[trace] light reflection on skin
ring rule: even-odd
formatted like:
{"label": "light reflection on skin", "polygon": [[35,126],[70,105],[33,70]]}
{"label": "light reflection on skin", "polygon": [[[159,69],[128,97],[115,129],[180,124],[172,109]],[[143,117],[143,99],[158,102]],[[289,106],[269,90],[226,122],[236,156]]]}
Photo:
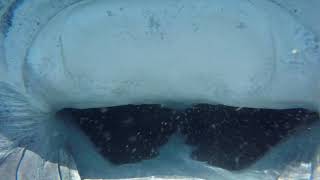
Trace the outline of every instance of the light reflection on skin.
{"label": "light reflection on skin", "polygon": [[[23,79],[19,70],[21,69],[23,63],[18,61],[21,59],[25,59],[24,56],[26,53],[31,42],[37,33],[37,31],[33,29],[34,25],[38,25],[33,20],[39,20],[41,27],[45,25],[46,18],[51,17],[55,12],[64,6],[59,7],[52,5],[51,10],[47,12],[41,12],[41,8],[33,11],[40,11],[38,12],[34,12],[35,18],[30,17],[29,21],[22,18],[17,17],[17,24],[14,23],[5,42],[6,58],[1,58],[6,61],[8,71],[0,69],[1,81],[12,81],[18,88],[22,88],[19,91],[23,93],[25,91],[22,86],[24,78],[28,80],[26,91],[34,93],[30,97],[38,100],[44,98],[46,103],[50,100],[53,105],[57,107],[70,105],[82,107],[89,106],[112,105],[132,103],[141,103],[141,101],[150,101],[152,102],[162,100],[159,97],[172,93],[180,98],[178,101],[195,101],[199,99],[203,101],[216,102],[242,106],[270,106],[283,107],[303,105],[309,108],[317,108],[316,103],[319,98],[319,94],[317,93],[319,84],[317,70],[319,66],[318,62],[314,63],[314,59],[311,59],[308,65],[303,67],[303,73],[307,73],[307,78],[295,76],[296,74],[302,72],[290,69],[294,66],[289,66],[289,72],[293,74],[286,74],[288,66],[276,66],[281,69],[276,75],[272,91],[264,98],[261,93],[254,97],[249,96],[247,85],[241,90],[241,83],[233,87],[232,78],[239,78],[240,81],[247,82],[248,78],[251,74],[245,71],[247,67],[243,67],[239,74],[245,74],[249,76],[239,76],[223,79],[223,78],[229,76],[223,76],[222,80],[212,81],[212,84],[205,84],[206,88],[214,86],[221,87],[225,87],[225,84],[221,84],[221,82],[227,81],[227,89],[231,89],[233,93],[245,97],[239,101],[232,99],[228,99],[229,97],[234,98],[234,96],[220,96],[220,99],[214,99],[204,92],[208,89],[194,89],[184,94],[182,92],[186,89],[190,89],[188,84],[192,83],[207,82],[211,74],[208,74],[204,79],[188,82],[180,87],[176,87],[169,93],[164,89],[161,94],[151,94],[156,90],[151,88],[153,87],[157,89],[162,88],[154,85],[164,79],[159,79],[155,81],[151,77],[150,82],[155,82],[151,87],[145,86],[141,86],[139,98],[141,99],[133,99],[131,95],[119,100],[109,98],[115,95],[108,95],[104,94],[104,91],[99,91],[95,88],[91,88],[90,85],[93,80],[96,85],[100,86],[105,83],[105,79],[101,79],[101,73],[109,77],[116,76],[121,78],[122,71],[115,72],[110,69],[108,74],[104,74],[104,69],[98,69],[102,62],[94,62],[90,63],[93,69],[97,68],[98,70],[92,73],[85,70],[86,66],[82,67],[78,66],[84,63],[74,64],[71,59],[78,59],[78,56],[74,56],[72,51],[70,56],[71,60],[68,59],[66,63],[72,74],[76,74],[78,78],[78,74],[86,73],[86,79],[82,79],[75,86],[71,80],[66,77],[62,76],[60,80],[56,81],[57,75],[61,69],[55,67],[63,65],[55,62],[57,61],[49,62],[46,67],[41,64],[42,56],[39,60],[40,67],[35,67],[35,61],[29,59],[28,63],[26,67],[30,68],[35,71],[31,73],[27,70],[25,73]],[[305,6],[301,6],[302,13],[297,13],[298,19],[305,20],[303,23],[319,36],[320,33],[318,25],[313,26],[313,24],[319,24],[312,21],[316,18],[308,18],[308,13],[305,13],[310,10],[313,14],[314,17],[314,8],[310,8],[306,10]],[[301,50],[302,49],[294,47],[288,47],[281,42],[277,42],[280,46],[284,45],[284,48],[280,47],[280,52],[291,54],[299,59]],[[260,82],[262,82],[261,86],[266,89],[270,88],[270,79],[273,76],[267,72]],[[127,85],[129,81],[125,78],[122,82],[116,85],[120,88],[114,88],[112,92],[123,94],[121,87]],[[85,52],[75,44],[69,44],[64,51],[68,51],[68,48],[73,48],[77,49],[78,53]],[[54,48],[51,43],[47,44],[50,50],[49,53],[53,52],[53,56],[56,55],[55,49],[61,53],[61,48]],[[293,1],[293,3],[283,4],[280,6],[291,7],[300,7],[298,1]],[[88,51],[89,55],[96,53],[104,56],[103,51],[95,51],[95,47]],[[177,66],[170,64],[175,69],[179,69],[179,72],[188,72],[191,70],[187,69],[181,69],[181,65]],[[166,73],[168,74],[160,73],[162,75],[166,75],[169,77],[164,77],[165,80],[170,79],[171,76],[176,76],[179,81],[178,74]],[[78,37],[84,34],[72,34],[72,24],[67,30],[71,31],[71,35],[75,37]],[[197,69],[206,69],[206,62],[203,62],[202,66]],[[71,87],[60,86],[67,81]],[[23,26],[27,33],[18,32]],[[264,50],[269,48],[269,42],[267,41],[266,46],[262,48]],[[165,96],[169,101],[174,100],[172,96]],[[182,74],[183,79],[189,76],[189,73]],[[83,93],[83,89],[85,89],[86,94],[84,97],[78,94]],[[73,1],[66,1],[62,4],[71,4]],[[264,2],[257,1],[256,4],[264,5]],[[290,35],[284,34],[287,37],[290,45]],[[150,89],[150,92],[141,91],[141,89]],[[261,98],[259,102],[255,102],[257,96]],[[37,16],[41,13],[47,14],[47,16]],[[258,67],[263,67],[264,64],[257,63]],[[263,6],[267,12],[269,11],[268,6]],[[221,91],[226,89],[221,90],[217,90],[217,94],[221,95]],[[202,83],[194,87],[204,87]],[[152,71],[148,71],[151,75],[155,72],[153,68]],[[271,98],[276,100],[270,102],[266,101]],[[70,91],[70,89],[81,89],[78,91]],[[311,5],[315,6],[316,1],[312,1]],[[270,19],[277,18],[281,19],[281,17],[274,16]],[[285,84],[289,81],[295,82],[292,84]],[[151,95],[147,99],[143,99],[146,95]],[[44,48],[43,44],[39,43],[38,46]],[[124,66],[118,65],[118,67],[127,68],[128,66]],[[101,95],[108,98],[104,99],[100,99]],[[49,78],[45,77],[41,73],[47,74]],[[173,80],[170,85],[177,84]],[[282,32],[279,32],[278,37],[281,37]],[[309,58],[311,54],[307,54],[305,57]],[[132,65],[129,66],[129,70],[131,72]],[[58,94],[63,94],[63,97],[59,99],[60,95]],[[86,103],[85,99],[90,99],[90,101]],[[226,71],[220,69],[222,74]],[[92,37],[96,41],[100,39]],[[44,87],[50,87],[47,89],[43,90]],[[246,26],[240,25],[237,27],[244,27]],[[192,64],[193,67],[198,65],[196,64]],[[23,25],[19,27],[19,22]],[[191,99],[185,97],[195,97]],[[157,76],[150,76],[153,77],[160,78]],[[109,81],[113,82],[114,78]],[[71,40],[65,42],[73,42]],[[183,40],[180,44],[184,44]],[[238,47],[242,47],[240,43]],[[61,56],[57,56],[58,60]],[[250,61],[246,61],[246,63],[250,63]],[[127,75],[130,79],[131,75]],[[157,96],[153,99],[153,95]],[[280,53],[281,58],[283,54]],[[126,92],[125,92],[125,94],[131,94]],[[277,102],[281,100],[284,102]],[[300,103],[298,104],[291,104],[293,103]],[[88,30],[85,27],[84,30]],[[69,52],[63,52],[67,54]],[[97,67],[96,64],[100,64]],[[54,70],[58,70],[55,73]],[[51,75],[50,72],[54,72]],[[32,4],[31,0],[29,3]],[[47,53],[47,51],[42,52]],[[193,79],[189,77],[188,79]]]}

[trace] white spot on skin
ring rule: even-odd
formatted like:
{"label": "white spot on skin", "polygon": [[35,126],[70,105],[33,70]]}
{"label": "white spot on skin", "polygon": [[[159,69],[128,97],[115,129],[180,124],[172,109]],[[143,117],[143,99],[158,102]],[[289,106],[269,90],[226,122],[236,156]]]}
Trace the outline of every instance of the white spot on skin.
{"label": "white spot on skin", "polygon": [[299,53],[299,50],[294,48],[294,49],[291,50],[291,52],[294,56],[295,55]]}

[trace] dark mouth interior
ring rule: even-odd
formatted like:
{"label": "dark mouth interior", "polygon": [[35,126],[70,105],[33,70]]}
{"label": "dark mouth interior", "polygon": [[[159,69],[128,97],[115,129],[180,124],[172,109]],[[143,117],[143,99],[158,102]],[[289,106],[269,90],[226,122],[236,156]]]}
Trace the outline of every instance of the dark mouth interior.
{"label": "dark mouth interior", "polygon": [[101,108],[79,109],[65,108],[57,113],[58,115],[69,116],[91,140],[100,154],[113,164],[119,165],[129,163],[136,163],[147,159],[151,159],[158,156],[159,152],[159,148],[168,142],[170,136],[176,133],[182,134],[185,138],[185,143],[194,147],[191,157],[196,160],[205,162],[211,165],[230,170],[241,170],[251,165],[277,144],[292,134],[308,127],[319,118],[317,113],[302,109],[290,109],[282,110],[266,109],[242,108],[219,105],[198,104],[183,110],[172,109],[159,105],[129,105]]}

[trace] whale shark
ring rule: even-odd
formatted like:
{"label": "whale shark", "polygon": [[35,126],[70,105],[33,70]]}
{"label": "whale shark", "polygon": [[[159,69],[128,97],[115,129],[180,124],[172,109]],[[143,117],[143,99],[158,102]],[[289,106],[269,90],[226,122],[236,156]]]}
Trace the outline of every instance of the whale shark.
{"label": "whale shark", "polygon": [[[191,149],[183,143],[183,138],[178,134],[171,137],[161,150],[157,158],[131,164],[116,166],[102,158],[86,135],[68,121],[60,120],[54,113],[64,108],[76,108],[80,109],[117,106],[132,104],[160,104],[164,106],[178,109],[192,106],[197,103],[220,104],[242,108],[286,109],[293,108],[302,108],[319,112],[320,26],[318,22],[320,2],[313,0],[307,2],[296,0],[287,1],[273,0],[201,0],[197,1],[187,0],[139,0],[133,1],[125,0],[111,1],[99,0],[4,0],[0,2],[1,29],[0,42],[0,175],[5,179],[64,179],[68,180],[89,179],[224,179],[320,179],[318,122],[314,123],[311,127],[295,134],[278,145],[251,166],[240,171],[232,171],[193,160],[189,158]],[[307,157],[302,163],[296,159]]]}

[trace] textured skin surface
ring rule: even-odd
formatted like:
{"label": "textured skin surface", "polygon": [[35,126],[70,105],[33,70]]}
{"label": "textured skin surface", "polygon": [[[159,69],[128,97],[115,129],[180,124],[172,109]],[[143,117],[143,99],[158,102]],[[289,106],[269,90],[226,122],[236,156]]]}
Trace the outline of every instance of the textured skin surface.
{"label": "textured skin surface", "polygon": [[[104,1],[88,1],[69,7],[56,16],[41,30],[29,51],[26,66],[26,80],[31,92],[51,105],[83,108],[146,103],[166,104],[175,103],[216,103],[237,106],[277,108],[300,107],[315,108],[318,94],[318,83],[319,49],[316,37],[293,17],[278,6],[266,1],[251,2],[234,0],[222,1],[165,1],[150,1],[146,3],[142,0],[135,3],[119,1],[108,4]],[[288,29],[279,28],[285,22]]]}

